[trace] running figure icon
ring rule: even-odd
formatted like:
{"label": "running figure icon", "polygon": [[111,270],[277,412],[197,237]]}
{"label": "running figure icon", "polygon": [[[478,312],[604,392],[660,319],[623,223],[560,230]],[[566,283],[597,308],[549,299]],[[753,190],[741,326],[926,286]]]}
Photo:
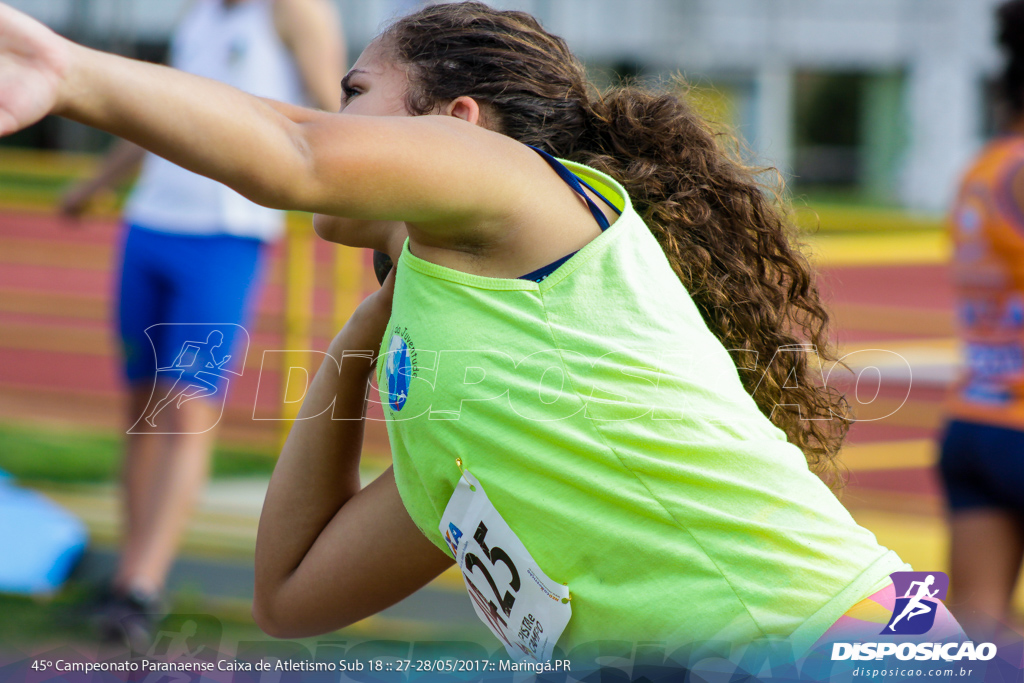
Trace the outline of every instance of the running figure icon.
{"label": "running figure icon", "polygon": [[[218,361],[213,351],[223,345],[224,334],[218,330],[214,330],[209,333],[205,342],[187,341],[183,343],[180,353],[169,368],[160,368],[161,371],[177,371],[178,375],[169,388],[165,396],[155,405],[150,413],[145,419],[150,426],[156,427],[155,418],[167,406],[176,401],[178,409],[187,401],[216,394],[218,389],[216,383],[201,377],[205,374],[210,375],[214,381],[219,378],[219,373],[232,357],[228,354]],[[179,385],[188,374],[185,386],[179,389]]]}
{"label": "running figure icon", "polygon": [[[189,647],[188,641],[195,638],[197,631],[197,623],[192,620],[185,620],[178,632],[161,630],[153,638],[153,642],[145,656],[150,659],[160,660],[171,663],[193,662],[198,654],[207,647],[203,644],[199,644],[193,649]],[[194,676],[185,669],[177,670],[172,669],[168,671],[154,671],[142,683],[190,683]]]}
{"label": "running figure icon", "polygon": [[[932,605],[928,602],[922,600],[926,597],[934,597],[941,591],[937,588],[933,591],[927,590],[934,584],[935,579],[934,575],[930,574],[922,581],[911,582],[906,593],[903,597],[910,598],[900,615],[894,619],[889,625],[889,629],[895,632],[895,626],[905,615],[908,621],[915,616],[926,614],[933,610]],[[915,586],[918,586],[916,594],[911,596]]]}

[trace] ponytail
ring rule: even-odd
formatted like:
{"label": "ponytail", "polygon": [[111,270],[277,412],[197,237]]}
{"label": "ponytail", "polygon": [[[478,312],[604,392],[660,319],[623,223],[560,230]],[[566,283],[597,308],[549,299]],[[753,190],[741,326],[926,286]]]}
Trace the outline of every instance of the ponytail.
{"label": "ponytail", "polygon": [[820,360],[836,360],[828,336],[828,318],[806,258],[794,246],[794,229],[786,219],[777,193],[758,182],[759,171],[746,166],[720,142],[723,138],[680,97],[635,86],[614,87],[590,103],[587,129],[571,157],[619,180],[664,250],[672,266],[699,309],[706,324],[729,351],[747,357],[737,363],[741,380],[763,413],[805,452],[810,467],[832,483],[839,483],[836,456],[849,425],[849,408],[841,393],[824,385],[812,371],[812,354],[778,352],[789,347],[812,344]]}

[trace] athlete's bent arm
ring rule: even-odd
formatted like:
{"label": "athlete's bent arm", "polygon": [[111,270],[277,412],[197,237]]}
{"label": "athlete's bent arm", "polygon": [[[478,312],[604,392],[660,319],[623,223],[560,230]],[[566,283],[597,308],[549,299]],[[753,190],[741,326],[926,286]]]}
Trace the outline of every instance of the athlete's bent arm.
{"label": "athlete's bent arm", "polygon": [[361,305],[331,345],[326,359],[315,377],[271,479],[259,525],[256,552],[256,579],[253,614],[261,629],[276,637],[302,637],[340,628],[382,610],[420,588],[454,562],[426,538],[411,521],[399,497],[391,468],[364,489],[360,489],[359,468],[367,390],[373,363],[369,356],[377,350],[387,322],[394,275]]}

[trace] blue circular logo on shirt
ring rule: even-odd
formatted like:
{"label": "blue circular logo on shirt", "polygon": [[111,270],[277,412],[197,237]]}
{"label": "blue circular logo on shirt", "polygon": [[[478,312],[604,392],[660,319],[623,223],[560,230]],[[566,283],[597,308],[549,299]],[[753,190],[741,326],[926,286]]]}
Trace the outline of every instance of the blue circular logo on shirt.
{"label": "blue circular logo on shirt", "polygon": [[385,369],[387,377],[388,397],[389,403],[393,410],[400,411],[407,400],[412,372],[412,365],[408,345],[401,335],[393,334],[389,343],[386,365]]}

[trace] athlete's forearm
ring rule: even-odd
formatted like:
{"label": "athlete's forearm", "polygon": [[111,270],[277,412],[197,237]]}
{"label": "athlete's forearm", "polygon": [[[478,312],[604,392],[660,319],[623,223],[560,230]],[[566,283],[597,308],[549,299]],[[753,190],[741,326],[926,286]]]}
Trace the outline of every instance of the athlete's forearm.
{"label": "athlete's forearm", "polygon": [[355,355],[344,332],[332,344],[310,387],[299,415],[286,441],[269,486],[260,520],[256,552],[257,592],[272,593],[294,572],[329,521],[360,489],[359,463],[363,438],[366,395],[373,361],[363,355]]}
{"label": "athlete's forearm", "polygon": [[298,124],[267,102],[218,82],[157,65],[136,61],[73,45],[67,75],[62,79],[53,113],[114,133],[183,167],[224,183],[256,202],[279,208],[296,208],[311,169]]}
{"label": "athlete's forearm", "polygon": [[[423,538],[404,511],[392,476],[387,472],[365,488],[361,488],[359,470],[367,392],[375,354],[390,315],[394,281],[394,276],[362,302],[333,342],[314,379],[273,474],[263,508],[257,537],[254,615],[262,628],[282,637],[321,632],[350,623],[390,604],[396,595],[419,587],[445,565],[426,563],[426,574],[414,572],[404,589],[379,571],[363,576],[375,563],[373,556],[351,550],[376,541],[374,529],[385,527],[414,546]],[[418,543],[427,558],[438,559],[431,543]]]}

